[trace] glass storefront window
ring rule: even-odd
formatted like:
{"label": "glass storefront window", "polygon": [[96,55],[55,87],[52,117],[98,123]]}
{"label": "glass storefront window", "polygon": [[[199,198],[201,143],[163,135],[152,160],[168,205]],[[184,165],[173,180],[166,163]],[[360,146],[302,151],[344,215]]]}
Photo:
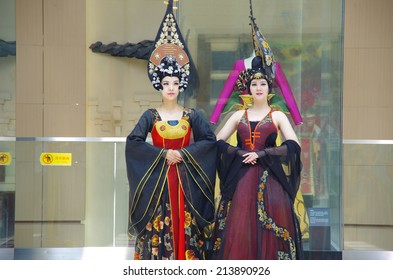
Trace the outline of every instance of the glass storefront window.
{"label": "glass storefront window", "polygon": [[[303,120],[303,125],[293,125],[301,143],[303,168],[302,172],[301,191],[295,206],[301,220],[301,224],[306,251],[338,252],[342,250],[341,207],[341,113],[343,46],[342,22],[343,14],[343,1],[318,0],[314,1],[300,0],[290,1],[280,0],[278,1],[253,1],[253,14],[260,30],[265,36],[291,87]],[[189,98],[185,103],[198,107],[205,112],[207,118],[211,117],[217,100],[224,90],[223,88],[236,61],[250,57],[253,49],[249,16],[249,1],[216,1],[203,0],[199,1],[179,1],[179,13],[180,25],[198,69],[199,85],[196,99]],[[218,129],[226,116],[222,113],[214,127]]]}
{"label": "glass storefront window", "polygon": [[[0,138],[7,138],[15,136],[15,77],[16,55],[15,36],[15,0],[0,0],[0,121]],[[0,142],[0,248],[12,248],[14,245],[14,239],[15,195],[15,174],[13,158],[15,147],[14,142]]]}

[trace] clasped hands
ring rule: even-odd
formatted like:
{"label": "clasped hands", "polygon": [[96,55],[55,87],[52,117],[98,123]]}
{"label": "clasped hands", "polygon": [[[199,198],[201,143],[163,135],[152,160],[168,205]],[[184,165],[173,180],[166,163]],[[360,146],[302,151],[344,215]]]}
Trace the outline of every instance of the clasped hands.
{"label": "clasped hands", "polygon": [[[255,165],[257,161],[257,159],[261,156],[263,152],[259,152],[259,154],[256,152],[249,152],[242,150],[238,150],[238,154],[243,157],[243,163],[248,164]],[[182,162],[182,157],[179,151],[177,150],[168,149],[166,155],[166,159],[167,165],[173,165]]]}
{"label": "clasped hands", "polygon": [[259,155],[255,152],[247,152],[242,155],[243,159],[244,158],[242,162],[247,164],[251,164],[253,165],[257,162],[258,156]]}
{"label": "clasped hands", "polygon": [[262,157],[265,155],[265,151],[260,151],[256,152],[254,151],[250,151],[240,150],[240,148],[237,152],[238,155],[242,157],[243,157],[243,163],[248,164],[255,165],[257,162],[258,158]]}
{"label": "clasped hands", "polygon": [[166,155],[166,159],[167,165],[173,165],[181,162],[182,161],[182,157],[179,151],[177,150],[168,149]]}

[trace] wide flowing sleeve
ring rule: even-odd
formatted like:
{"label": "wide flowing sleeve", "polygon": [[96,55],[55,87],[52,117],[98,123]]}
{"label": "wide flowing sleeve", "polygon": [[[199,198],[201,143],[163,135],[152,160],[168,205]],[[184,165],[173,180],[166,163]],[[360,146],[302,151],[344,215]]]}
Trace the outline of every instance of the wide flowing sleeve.
{"label": "wide flowing sleeve", "polygon": [[282,185],[285,191],[289,194],[290,198],[294,201],[300,185],[300,181],[302,165],[301,160],[301,149],[299,145],[295,141],[291,140],[287,140],[280,145],[282,146],[267,148],[264,151],[265,155],[259,158],[263,164],[267,166]]}
{"label": "wide flowing sleeve", "polygon": [[183,158],[182,163],[178,164],[178,168],[182,183],[183,190],[188,204],[196,219],[198,226],[201,230],[212,223],[214,219],[214,189],[216,174],[217,152],[216,138],[214,133],[211,129],[209,124],[198,111],[192,108],[190,115],[190,121],[193,134],[193,142],[188,146],[181,149],[180,152]]}
{"label": "wide flowing sleeve", "polygon": [[242,161],[244,161],[240,154],[243,151],[239,148],[231,145],[222,139],[217,142],[218,150],[218,155],[219,163],[218,161],[217,171],[220,182],[220,190],[222,199],[226,201],[230,200],[235,192],[238,181],[241,177],[243,172],[247,167]]}
{"label": "wide flowing sleeve", "polygon": [[166,150],[162,148],[156,147],[146,142],[147,137],[152,128],[153,122],[153,116],[150,110],[146,110],[143,114],[133,130],[128,136],[126,140],[126,146],[125,153],[127,173],[129,184],[129,235],[135,236],[142,232],[148,222],[154,213],[158,205],[158,200],[163,192],[165,181],[165,177],[167,166],[165,163]]}

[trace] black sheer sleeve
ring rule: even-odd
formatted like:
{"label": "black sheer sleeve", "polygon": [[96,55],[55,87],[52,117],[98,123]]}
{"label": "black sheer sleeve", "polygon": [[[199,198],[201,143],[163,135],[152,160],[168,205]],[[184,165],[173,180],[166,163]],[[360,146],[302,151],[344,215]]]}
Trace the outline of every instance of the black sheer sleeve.
{"label": "black sheer sleeve", "polygon": [[167,166],[165,163],[165,158],[166,150],[152,145],[146,142],[147,137],[153,126],[153,116],[150,110],[146,110],[143,114],[133,130],[128,136],[126,140],[126,146],[125,153],[127,173],[129,184],[129,235],[135,236],[142,232],[148,222],[151,218],[158,204],[158,200],[166,177],[162,175],[166,173]]}
{"label": "black sheer sleeve", "polygon": [[236,188],[237,183],[241,175],[241,170],[246,167],[241,156],[241,154],[245,151],[237,147],[235,147],[223,140],[219,140],[217,143],[218,149],[218,163],[217,168],[218,174],[220,181],[220,189],[221,195],[223,200],[227,200],[231,199]]}
{"label": "black sheer sleeve", "polygon": [[301,154],[301,149],[297,142],[290,140],[286,140],[281,146],[275,147],[266,148],[265,150],[258,152],[259,160],[262,164],[266,165],[280,182],[285,190],[287,191],[291,199],[294,200],[300,185],[300,174],[302,167],[301,159],[300,158]]}
{"label": "black sheer sleeve", "polygon": [[265,148],[265,149],[260,151],[256,151],[258,158],[261,158],[267,155],[276,156],[287,156],[288,152],[287,146],[285,145],[281,145],[283,146]]}

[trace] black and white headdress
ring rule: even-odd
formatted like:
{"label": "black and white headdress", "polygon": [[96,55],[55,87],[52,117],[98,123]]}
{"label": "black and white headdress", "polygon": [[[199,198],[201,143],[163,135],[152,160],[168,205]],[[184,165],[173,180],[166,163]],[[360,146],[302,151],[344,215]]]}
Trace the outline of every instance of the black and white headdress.
{"label": "black and white headdress", "polygon": [[161,81],[166,76],[175,76],[179,78],[179,88],[180,92],[184,91],[187,87],[189,83],[190,69],[190,56],[184,40],[178,26],[177,22],[173,13],[173,0],[167,1],[167,9],[154,43],[154,48],[150,56],[148,64],[148,75],[155,89],[160,91],[162,88]]}

